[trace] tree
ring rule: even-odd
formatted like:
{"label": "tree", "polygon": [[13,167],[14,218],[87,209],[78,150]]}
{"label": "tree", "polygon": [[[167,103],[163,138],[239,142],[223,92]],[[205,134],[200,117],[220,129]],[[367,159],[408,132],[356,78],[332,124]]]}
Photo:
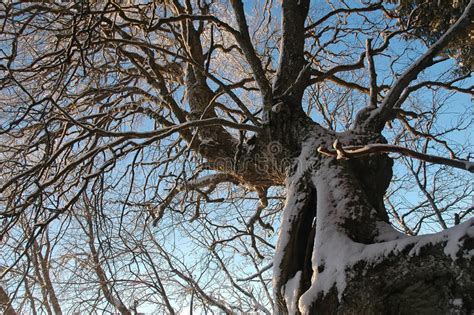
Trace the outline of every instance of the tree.
{"label": "tree", "polygon": [[[420,1],[404,0],[400,1],[395,11],[400,23],[406,28],[410,28],[406,37],[417,37],[425,41],[431,45],[442,36],[448,29],[453,22],[460,17],[468,3],[468,0],[450,1]],[[472,70],[474,66],[474,62],[472,58],[474,46],[472,42],[472,36],[473,28],[472,24],[459,32],[456,39],[446,46],[445,53],[457,59],[460,67],[458,71],[467,73]],[[392,3],[398,1],[387,1]],[[426,14],[427,10],[431,14]]]}
{"label": "tree", "polygon": [[[73,312],[135,312],[140,307],[173,314],[185,308],[212,312],[315,313],[469,313],[474,309],[473,233],[472,207],[468,203],[473,189],[465,174],[474,170],[469,154],[470,142],[463,134],[472,127],[472,106],[464,106],[473,94],[470,66],[461,70],[445,53],[452,49],[463,51],[458,42],[472,26],[474,1],[459,1],[457,18],[430,35],[419,13],[426,5],[420,1],[402,2],[399,7],[386,1],[263,1],[110,1],[8,1],[0,4],[1,32],[0,199],[2,226],[2,307],[12,314],[24,308],[58,314],[67,309]],[[421,197],[402,198],[404,194],[418,188]],[[441,232],[424,236],[431,228]]]}

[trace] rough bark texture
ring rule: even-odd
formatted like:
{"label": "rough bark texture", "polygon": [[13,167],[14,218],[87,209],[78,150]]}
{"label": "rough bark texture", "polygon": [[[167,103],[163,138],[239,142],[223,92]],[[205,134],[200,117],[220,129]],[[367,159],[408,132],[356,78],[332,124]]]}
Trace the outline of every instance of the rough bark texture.
{"label": "rough bark texture", "polygon": [[[338,299],[336,290],[332,290],[329,294],[319,297],[314,303],[311,314],[472,314],[474,307],[472,292],[474,292],[474,267],[470,259],[461,257],[454,261],[443,253],[441,246],[428,246],[418,255],[412,257],[408,255],[410,247],[398,255],[388,258],[381,263],[370,267],[360,264],[351,271],[352,276],[341,300]],[[474,242],[471,240],[465,243],[464,254],[473,249]]]}
{"label": "rough bark texture", "polygon": [[7,293],[0,285],[0,310],[3,311],[3,314],[8,315],[17,315],[17,313],[11,305],[11,301]]}
{"label": "rough bark texture", "polygon": [[[286,253],[280,263],[282,272],[278,280],[275,284],[277,288],[282,288],[289,279],[293,278],[298,271],[302,271],[301,279],[300,294],[310,287],[312,272],[311,258],[314,242],[315,230],[316,202],[316,193],[315,188],[309,185],[309,181],[300,181],[298,189],[306,197],[297,214],[295,214],[294,219],[291,223],[291,231],[294,231],[286,247]],[[276,301],[278,310],[285,310],[286,308],[284,297],[281,290],[276,290]]]}

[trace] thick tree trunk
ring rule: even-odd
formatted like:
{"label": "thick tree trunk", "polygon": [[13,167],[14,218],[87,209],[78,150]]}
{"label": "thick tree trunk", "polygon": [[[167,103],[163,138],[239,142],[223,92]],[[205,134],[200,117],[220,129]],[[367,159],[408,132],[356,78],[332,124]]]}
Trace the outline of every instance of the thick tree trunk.
{"label": "thick tree trunk", "polygon": [[393,253],[376,263],[361,261],[347,270],[346,288],[341,294],[333,287],[329,293],[319,295],[309,307],[300,309],[305,313],[316,314],[472,314],[473,310],[474,274],[474,267],[467,255],[473,248],[472,236],[469,241],[465,240],[463,248],[454,259],[443,252],[443,242],[434,245],[428,244],[417,253],[412,251],[416,244],[410,245],[399,252]]}
{"label": "thick tree trunk", "polygon": [[[361,145],[386,142],[380,134],[364,130],[358,134],[354,129],[343,133],[331,132],[316,124],[294,106],[287,106],[287,99],[273,105],[266,134],[260,134],[253,147],[257,154],[267,151],[265,145],[277,142],[282,149],[275,156],[265,156],[265,162],[273,164],[268,174],[257,174],[261,178],[280,178],[286,176],[287,198],[280,229],[274,262],[273,286],[276,314],[368,314],[391,313],[398,314],[421,313],[439,314],[450,313],[469,314],[473,308],[473,267],[469,264],[472,253],[474,230],[474,220],[447,231],[434,235],[411,237],[397,232],[390,225],[383,199],[392,177],[393,162],[387,155],[372,155],[362,158],[348,160],[325,156],[317,152],[320,147],[330,148],[336,140],[343,145]],[[257,186],[262,182],[254,181],[255,175],[242,174],[242,179]],[[289,171],[285,161],[294,160],[293,167]]]}
{"label": "thick tree trunk", "polygon": [[3,311],[3,314],[8,315],[17,315],[17,313],[14,309],[11,304],[11,301],[6,291],[0,285],[0,310]]}
{"label": "thick tree trunk", "polygon": [[288,195],[274,262],[274,291],[278,314],[386,314],[469,314],[473,310],[474,272],[469,253],[473,249],[474,219],[452,229],[433,235],[410,237],[396,232],[387,223],[388,219],[381,200],[391,178],[391,163],[385,156],[356,162],[323,157],[313,154],[315,147],[310,142],[304,145],[297,168],[287,182]]}

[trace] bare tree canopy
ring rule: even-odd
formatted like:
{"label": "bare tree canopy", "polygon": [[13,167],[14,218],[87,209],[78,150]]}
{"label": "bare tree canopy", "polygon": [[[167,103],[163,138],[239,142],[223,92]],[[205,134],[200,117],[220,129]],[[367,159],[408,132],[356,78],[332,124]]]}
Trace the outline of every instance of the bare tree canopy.
{"label": "bare tree canopy", "polygon": [[0,308],[6,314],[139,314],[235,313],[282,314],[469,314],[474,311],[474,247],[472,134],[474,114],[472,69],[474,0],[444,1],[399,0],[254,0],[116,0],[46,1],[6,0],[0,4]]}

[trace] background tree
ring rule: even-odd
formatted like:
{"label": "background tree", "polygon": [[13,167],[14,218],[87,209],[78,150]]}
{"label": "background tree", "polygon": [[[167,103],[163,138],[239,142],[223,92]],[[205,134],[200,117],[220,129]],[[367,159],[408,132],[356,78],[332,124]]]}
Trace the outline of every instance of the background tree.
{"label": "background tree", "polygon": [[[442,36],[456,20],[461,16],[469,1],[465,0],[447,1],[433,1],[403,0],[401,1],[388,1],[388,3],[396,3],[398,4],[392,17],[397,17],[400,24],[406,28],[410,28],[406,35],[406,38],[418,38],[424,41],[429,45],[432,44]],[[445,51],[446,55],[457,59],[459,68],[457,70],[461,72],[468,73],[474,68],[473,52],[474,46],[472,39],[474,30],[472,24],[459,31],[456,38],[446,47]]]}
{"label": "background tree", "polygon": [[[466,174],[473,171],[468,133],[472,127],[472,84],[468,45],[461,45],[472,28],[473,1],[441,2],[402,1],[398,6],[388,1],[267,1],[84,1],[66,2],[4,1],[0,6],[1,29],[0,60],[0,174],[1,262],[1,306],[9,313],[116,312],[127,314],[140,311],[177,313],[186,309],[200,312],[325,313],[379,313],[390,308],[395,313],[469,313],[473,308],[474,281],[471,260],[473,243],[472,186]],[[423,13],[427,7],[453,11],[453,19],[446,24]]]}

